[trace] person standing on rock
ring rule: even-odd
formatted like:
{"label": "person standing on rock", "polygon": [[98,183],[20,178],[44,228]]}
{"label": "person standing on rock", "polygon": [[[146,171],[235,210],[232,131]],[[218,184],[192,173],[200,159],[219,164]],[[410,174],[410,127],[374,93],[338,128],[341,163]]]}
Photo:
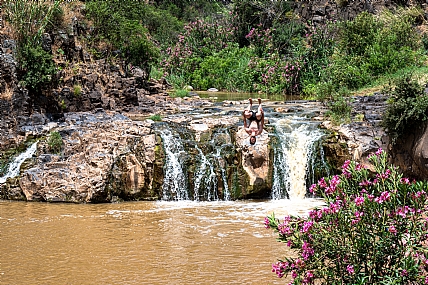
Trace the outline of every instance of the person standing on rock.
{"label": "person standing on rock", "polygon": [[256,112],[252,110],[252,100],[253,99],[249,98],[249,102],[250,102],[249,106],[243,111],[243,115],[244,127],[245,131],[250,135],[250,144],[253,145],[256,143],[256,136],[260,135],[263,131],[264,121],[264,112],[261,105],[261,98],[258,98],[258,102],[259,104],[258,108]]}

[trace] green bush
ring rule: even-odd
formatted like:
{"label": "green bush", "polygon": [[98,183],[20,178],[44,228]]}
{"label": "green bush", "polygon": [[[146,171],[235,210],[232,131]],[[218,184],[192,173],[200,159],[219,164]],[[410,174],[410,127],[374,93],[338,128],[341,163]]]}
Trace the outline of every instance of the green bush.
{"label": "green bush", "polygon": [[20,47],[17,54],[17,58],[19,63],[19,76],[21,79],[21,84],[30,90],[35,91],[40,91],[47,84],[51,82],[53,76],[56,72],[56,67],[51,54],[43,50],[42,46],[33,46],[29,44]]}
{"label": "green bush", "polygon": [[245,48],[240,48],[236,45],[230,45],[221,51],[210,56],[205,57],[191,76],[191,85],[195,88],[201,90],[206,90],[212,87],[222,90],[246,92],[250,92],[253,91],[253,76],[250,71],[248,65],[251,59],[254,55],[251,49]]}
{"label": "green bush", "polygon": [[172,97],[177,97],[181,98],[186,97],[189,95],[189,91],[188,91],[184,89],[176,89],[178,90],[174,90],[173,94],[172,92]]}
{"label": "green bush", "polygon": [[419,84],[416,80],[412,79],[411,75],[407,74],[397,80],[395,89],[392,92],[388,100],[387,109],[383,117],[382,124],[385,128],[391,139],[392,143],[396,143],[397,139],[405,135],[414,131],[420,124],[422,122],[427,120],[428,108],[428,96],[425,94],[424,87]]}
{"label": "green bush", "polygon": [[411,182],[400,174],[397,168],[387,165],[387,154],[380,149],[368,158],[374,167],[374,174],[359,163],[347,161],[343,164],[341,174],[321,179],[309,188],[311,192],[325,201],[325,207],[312,209],[307,217],[287,216],[279,221],[274,215],[265,218],[265,226],[278,233],[278,240],[284,243],[294,251],[294,257],[288,256],[273,264],[272,271],[279,277],[290,275],[293,280],[289,284],[322,284],[331,285],[352,284],[356,285],[371,284],[428,284],[428,249],[426,245],[428,237],[427,203],[428,199],[426,190],[428,186],[426,182]]}
{"label": "green bush", "polygon": [[11,24],[17,44],[18,77],[23,85],[32,91],[40,91],[42,87],[51,82],[52,78],[56,71],[55,65],[52,59],[52,55],[42,49],[41,44],[42,35],[48,26],[55,22],[61,13],[60,4],[60,0],[50,1],[45,0],[40,1],[10,0],[6,0],[2,7],[6,15],[6,20]]}
{"label": "green bush", "polygon": [[63,143],[63,142],[62,138],[59,132],[55,131],[54,131],[50,133],[47,143],[48,143],[49,150],[53,152],[54,153],[60,153]]}
{"label": "green bush", "polygon": [[147,4],[137,1],[124,0],[120,1],[113,0],[107,1],[93,0],[86,3],[86,12],[88,17],[92,19],[97,32],[96,41],[107,41],[109,48],[109,55],[114,50],[120,50],[122,56],[128,63],[149,69],[158,60],[159,54],[159,50],[151,40],[148,30],[140,23],[140,8]]}
{"label": "green bush", "polygon": [[147,119],[150,119],[154,121],[162,121],[162,119],[161,115],[157,114],[151,116]]}
{"label": "green bush", "polygon": [[349,91],[346,89],[342,89],[338,92],[333,94],[332,100],[329,101],[327,105],[328,105],[329,109],[326,113],[326,116],[330,118],[334,124],[339,125],[343,123],[349,123],[352,109],[350,102]]}
{"label": "green bush", "polygon": [[310,27],[305,36],[305,47],[300,51],[301,61],[303,62],[301,79],[300,83],[303,89],[305,88],[307,84],[317,84],[318,82],[328,80],[325,70],[332,62],[331,58],[337,45],[338,40],[338,25],[333,22],[328,22],[324,24]]}

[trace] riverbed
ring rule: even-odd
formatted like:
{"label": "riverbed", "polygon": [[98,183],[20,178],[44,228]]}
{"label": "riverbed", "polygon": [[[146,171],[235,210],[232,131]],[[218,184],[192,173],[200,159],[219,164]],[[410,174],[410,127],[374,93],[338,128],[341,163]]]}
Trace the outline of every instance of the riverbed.
{"label": "riverbed", "polygon": [[0,247],[0,284],[65,284],[69,285],[102,284],[287,284],[287,280],[279,279],[271,271],[271,264],[283,256],[292,254],[285,245],[276,241],[276,235],[270,230],[265,229],[263,222],[265,216],[274,212],[278,218],[287,214],[306,215],[309,209],[322,204],[320,200],[310,199],[298,199],[300,200],[233,201],[196,202],[192,201],[170,202],[132,202],[108,204],[64,204],[0,201],[1,242]]}

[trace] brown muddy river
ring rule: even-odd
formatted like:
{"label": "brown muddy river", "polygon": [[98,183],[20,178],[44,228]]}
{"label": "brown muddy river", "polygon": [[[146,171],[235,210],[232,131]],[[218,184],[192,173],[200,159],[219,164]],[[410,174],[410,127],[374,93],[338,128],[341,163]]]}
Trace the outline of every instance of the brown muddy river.
{"label": "brown muddy river", "polygon": [[0,201],[0,284],[53,284],[57,285],[114,284],[287,284],[286,280],[277,278],[271,271],[271,264],[284,255],[290,254],[284,244],[276,242],[276,235],[270,230],[264,229],[263,220],[266,215],[275,212],[278,217],[283,217],[286,213],[303,215],[320,202],[312,199],[299,200],[254,201],[236,202],[135,202],[112,204],[55,204]]}

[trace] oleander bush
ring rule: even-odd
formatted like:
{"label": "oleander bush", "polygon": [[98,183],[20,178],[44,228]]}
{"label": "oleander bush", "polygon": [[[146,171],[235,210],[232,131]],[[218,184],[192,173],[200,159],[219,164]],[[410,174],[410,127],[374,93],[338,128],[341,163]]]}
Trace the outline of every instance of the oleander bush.
{"label": "oleander bush", "polygon": [[428,284],[428,212],[427,199],[428,183],[420,181],[411,181],[401,175],[397,168],[387,164],[387,153],[380,149],[368,158],[373,165],[374,171],[370,171],[362,165],[355,162],[347,161],[343,165],[341,174],[323,178],[310,187],[310,192],[325,201],[325,207],[312,209],[307,217],[287,216],[281,220],[272,215],[265,218],[265,226],[278,233],[278,240],[291,248],[294,254],[281,259],[272,265],[272,270],[280,278],[291,274],[292,284]]}

